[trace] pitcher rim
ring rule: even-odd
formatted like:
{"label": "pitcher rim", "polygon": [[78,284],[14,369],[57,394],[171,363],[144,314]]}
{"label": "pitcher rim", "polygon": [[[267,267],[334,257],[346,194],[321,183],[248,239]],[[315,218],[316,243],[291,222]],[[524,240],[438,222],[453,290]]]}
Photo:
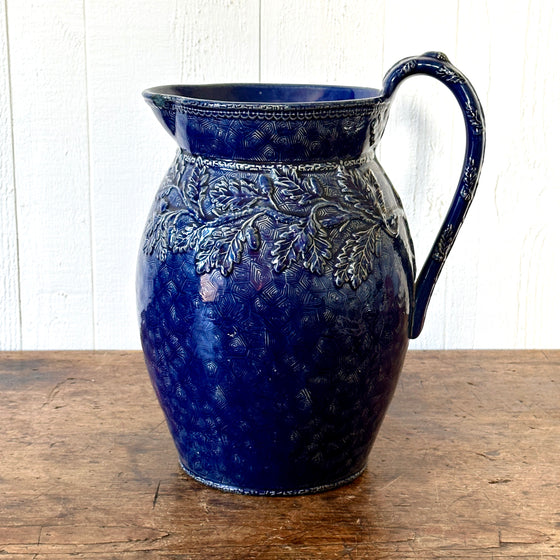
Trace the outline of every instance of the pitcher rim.
{"label": "pitcher rim", "polygon": [[[275,83],[241,82],[237,83],[221,82],[205,84],[171,84],[152,87],[146,89],[141,93],[146,101],[160,108],[165,106],[186,107],[198,109],[230,111],[241,110],[246,110],[270,113],[277,111],[326,110],[333,109],[370,110],[381,103],[388,101],[383,95],[382,90],[371,87],[319,84]],[[208,95],[203,97],[202,93],[220,90],[224,93],[232,90],[262,90],[269,90],[265,93],[272,94],[271,90],[281,91],[285,94],[300,92],[304,90],[335,94],[341,95],[340,99],[296,100],[255,100],[226,99]],[[342,97],[345,92],[351,92],[358,97]],[[181,91],[192,94],[188,95],[180,93]],[[193,92],[199,92],[199,95],[192,95]]]}

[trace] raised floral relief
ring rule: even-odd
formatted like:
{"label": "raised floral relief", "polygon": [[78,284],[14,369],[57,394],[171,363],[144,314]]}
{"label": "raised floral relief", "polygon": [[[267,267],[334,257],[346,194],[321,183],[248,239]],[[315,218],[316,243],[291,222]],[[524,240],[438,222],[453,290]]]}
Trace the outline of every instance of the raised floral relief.
{"label": "raised floral relief", "polygon": [[[381,189],[371,170],[349,169],[340,165],[333,175],[338,191],[334,198],[319,179],[309,174],[304,174],[289,166],[272,167],[244,178],[229,173],[212,179],[205,163],[199,158],[188,173],[183,157],[179,154],[162,188],[154,212],[145,231],[144,252],[163,261],[169,252],[194,251],[196,270],[200,274],[218,270],[225,276],[229,275],[247,252],[259,250],[263,241],[261,232],[273,223],[275,231],[270,252],[273,271],[281,272],[297,261],[312,273],[323,275],[331,260],[334,283],[339,287],[347,283],[355,289],[367,278],[380,251],[382,231],[393,238],[398,236],[398,218],[386,206]],[[353,222],[354,226],[335,254],[335,240]]]}
{"label": "raised floral relief", "polygon": [[464,107],[464,111],[468,122],[472,130],[475,135],[479,135],[483,134],[484,130],[484,125],[483,118],[481,114],[477,108],[468,100]]}
{"label": "raised floral relief", "polygon": [[461,185],[460,194],[463,199],[467,201],[470,201],[477,186],[478,176],[478,167],[475,162],[474,158],[470,157],[465,167],[463,174]]}
{"label": "raised floral relief", "polygon": [[432,257],[435,261],[440,262],[444,262],[450,250],[455,238],[456,233],[452,225],[450,223],[438,237],[436,241],[434,249],[432,253]]}
{"label": "raised floral relief", "polygon": [[447,66],[441,66],[436,70],[436,74],[439,78],[448,83],[453,84],[461,84],[465,83],[465,78],[456,72],[451,68]]}

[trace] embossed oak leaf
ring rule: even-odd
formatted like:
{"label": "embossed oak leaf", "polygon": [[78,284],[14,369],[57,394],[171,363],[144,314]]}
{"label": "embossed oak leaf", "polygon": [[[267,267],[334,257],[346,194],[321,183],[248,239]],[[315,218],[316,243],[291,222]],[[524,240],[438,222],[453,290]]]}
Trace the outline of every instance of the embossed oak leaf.
{"label": "embossed oak leaf", "polygon": [[240,264],[246,242],[246,236],[243,228],[237,228],[234,226],[225,225],[220,228],[213,228],[206,237],[202,238],[198,245],[198,250],[196,253],[196,269],[199,274],[206,272],[209,273],[214,269],[218,268],[223,275],[228,276],[233,270],[234,264]]}
{"label": "embossed oak leaf", "polygon": [[327,232],[311,214],[305,223],[294,223],[282,232],[277,239],[271,252],[273,268],[276,272],[280,272],[301,256],[303,266],[312,272],[323,275],[327,262],[332,256],[332,246]]}
{"label": "embossed oak leaf", "polygon": [[309,213],[307,206],[320,196],[321,192],[321,186],[315,178],[309,177],[301,177],[296,171],[285,166],[271,170],[271,177],[274,188],[270,194],[273,201],[279,210],[290,215],[298,215],[302,216]]}
{"label": "embossed oak leaf", "polygon": [[233,212],[253,207],[260,202],[262,198],[254,183],[244,179],[234,179],[223,177],[215,183],[209,193],[210,198],[214,214],[218,215],[222,215],[229,212]]}
{"label": "embossed oak leaf", "polygon": [[348,282],[355,289],[365,280],[372,271],[375,257],[379,257],[380,247],[380,227],[376,225],[364,231],[356,232],[346,241],[336,259],[334,275],[335,283],[339,287]]}

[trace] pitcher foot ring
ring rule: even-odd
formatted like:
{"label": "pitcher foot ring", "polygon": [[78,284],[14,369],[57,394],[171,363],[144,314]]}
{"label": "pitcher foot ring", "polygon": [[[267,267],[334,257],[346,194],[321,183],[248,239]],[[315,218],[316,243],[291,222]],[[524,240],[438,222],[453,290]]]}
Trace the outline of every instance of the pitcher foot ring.
{"label": "pitcher foot ring", "polygon": [[314,486],[292,489],[286,489],[246,488],[234,485],[217,482],[206,478],[195,473],[184,465],[182,461],[179,461],[181,468],[193,479],[207,486],[227,492],[246,495],[259,496],[294,496],[318,493],[334,489],[347,484],[359,477],[366,470],[366,465],[355,473],[343,478],[330,483]]}

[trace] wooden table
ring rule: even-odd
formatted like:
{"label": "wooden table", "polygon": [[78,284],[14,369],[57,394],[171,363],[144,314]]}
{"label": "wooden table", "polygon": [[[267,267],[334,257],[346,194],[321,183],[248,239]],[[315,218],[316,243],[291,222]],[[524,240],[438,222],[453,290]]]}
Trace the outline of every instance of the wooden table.
{"label": "wooden table", "polygon": [[363,476],[346,487],[318,495],[284,498],[261,498],[228,494],[200,485],[182,472],[139,352],[49,352],[0,353],[0,559],[58,560],[67,559],[256,559],[497,558],[560,559],[560,351],[410,352],[394,399]]}

